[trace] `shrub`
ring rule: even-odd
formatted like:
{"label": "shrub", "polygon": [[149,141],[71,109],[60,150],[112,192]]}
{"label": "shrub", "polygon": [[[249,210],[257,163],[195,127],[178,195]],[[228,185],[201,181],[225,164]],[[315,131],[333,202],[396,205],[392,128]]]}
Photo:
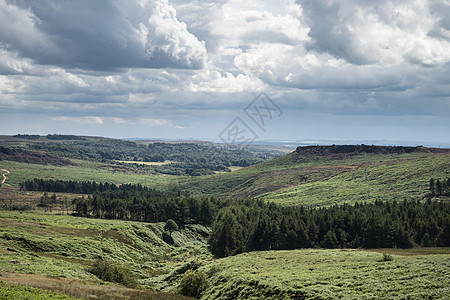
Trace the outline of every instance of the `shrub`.
{"label": "shrub", "polygon": [[207,276],[203,271],[198,271],[188,270],[184,275],[179,285],[179,293],[183,295],[198,298],[200,298],[203,292],[208,288],[209,284]]}
{"label": "shrub", "polygon": [[393,261],[393,259],[392,255],[385,253],[383,253],[383,256],[381,261]]}
{"label": "shrub", "polygon": [[111,262],[106,261],[102,260],[97,260],[92,267],[89,268],[88,271],[98,277],[98,278],[106,281],[120,283],[128,287],[135,287],[136,283],[135,279],[131,272],[123,267]]}

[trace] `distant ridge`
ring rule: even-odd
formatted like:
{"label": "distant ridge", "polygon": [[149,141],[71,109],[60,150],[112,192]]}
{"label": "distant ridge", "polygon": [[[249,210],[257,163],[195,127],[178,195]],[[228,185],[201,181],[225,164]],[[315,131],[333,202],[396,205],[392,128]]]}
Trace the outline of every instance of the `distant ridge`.
{"label": "distant ridge", "polygon": [[450,149],[446,148],[429,148],[421,146],[390,146],[368,145],[360,144],[362,145],[326,145],[304,146],[298,146],[292,154],[293,160],[301,160],[322,157],[327,157],[330,159],[345,159],[343,158],[364,154],[380,155],[391,154],[403,154],[419,152],[426,153],[450,153]]}
{"label": "distant ridge", "polygon": [[41,152],[30,151],[16,148],[9,148],[0,146],[0,160],[6,160],[20,162],[24,163],[43,164],[47,164],[60,166],[75,165],[69,159],[60,157],[55,155]]}
{"label": "distant ridge", "polygon": [[362,144],[360,145],[333,145],[301,146],[297,147],[295,151],[297,154],[309,156],[314,155],[327,155],[340,154],[355,155],[364,153],[373,154],[401,154],[422,151],[433,152],[427,150],[429,149],[422,146],[409,147],[407,146],[386,146],[366,145]]}

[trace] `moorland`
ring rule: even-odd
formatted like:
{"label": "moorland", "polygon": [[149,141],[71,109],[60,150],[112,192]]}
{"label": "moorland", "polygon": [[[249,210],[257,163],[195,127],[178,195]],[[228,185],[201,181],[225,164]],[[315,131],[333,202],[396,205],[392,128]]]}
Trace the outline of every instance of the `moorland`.
{"label": "moorland", "polygon": [[292,149],[262,145],[240,146],[197,141],[184,142],[136,141],[69,135],[17,135],[0,137],[0,168],[4,174],[0,190],[0,300],[24,297],[42,299],[268,299],[445,299],[450,293],[450,150],[441,148],[359,145],[304,146]]}

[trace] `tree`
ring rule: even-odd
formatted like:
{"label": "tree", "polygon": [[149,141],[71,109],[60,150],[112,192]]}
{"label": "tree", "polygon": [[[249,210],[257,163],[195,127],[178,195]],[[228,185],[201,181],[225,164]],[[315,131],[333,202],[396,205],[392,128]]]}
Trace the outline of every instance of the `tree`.
{"label": "tree", "polygon": [[438,179],[436,182],[436,195],[438,196],[442,195],[442,185],[440,180]]}
{"label": "tree", "polygon": [[435,196],[435,183],[433,178],[431,178],[429,182],[429,187],[431,192],[431,196]]}
{"label": "tree", "polygon": [[178,231],[179,228],[177,224],[174,220],[170,219],[166,221],[164,228],[164,230],[169,232],[170,236],[171,236],[173,231]]}

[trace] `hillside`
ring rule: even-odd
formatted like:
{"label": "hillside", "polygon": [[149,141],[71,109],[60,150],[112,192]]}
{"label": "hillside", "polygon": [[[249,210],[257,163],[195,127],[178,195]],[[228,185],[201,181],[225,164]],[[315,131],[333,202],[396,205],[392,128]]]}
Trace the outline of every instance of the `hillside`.
{"label": "hillside", "polygon": [[[417,248],[408,250],[382,249],[377,252],[364,250],[335,250],[305,249],[301,250],[252,252],[215,260],[205,251],[204,236],[208,229],[200,226],[190,226],[173,234],[174,244],[165,243],[163,225],[124,221],[88,219],[62,215],[45,215],[38,213],[0,212],[0,295],[23,297],[44,296],[50,299],[66,299],[62,294],[88,299],[193,299],[171,293],[178,291],[187,278],[202,283],[199,287],[203,299],[247,299],[251,297],[277,299],[314,299],[327,297],[331,299],[342,297],[350,299],[408,297],[418,299],[431,298],[442,299],[448,294],[450,258],[449,248]],[[127,288],[120,284],[103,281],[88,271],[96,264],[99,257],[112,262],[131,273],[138,287],[147,289]],[[24,284],[35,288],[23,288]]]}
{"label": "hillside", "polygon": [[177,183],[181,188],[195,193],[211,193],[233,198],[248,197],[254,197],[283,204],[324,205],[347,202],[401,199],[421,199],[429,192],[428,185],[429,178],[448,178],[450,174],[450,150],[419,147],[355,146],[347,146],[314,146],[300,147],[295,151],[285,156],[229,173],[190,179],[179,179]]}
{"label": "hillside", "polygon": [[445,299],[448,294],[448,287],[450,283],[450,255],[447,249],[427,251],[397,251],[389,257],[393,261],[384,261],[381,253],[357,250],[320,250],[316,249],[285,251],[271,251],[247,253],[206,263],[199,271],[211,274],[210,279],[212,287],[206,290],[203,299],[345,299]]}
{"label": "hillside", "polygon": [[[450,176],[450,151],[446,149],[356,145],[299,147],[289,154],[230,172],[198,176],[164,174],[153,165],[143,165],[141,161],[121,162],[94,156],[108,144],[113,151],[123,151],[123,158],[130,158],[136,149],[148,150],[152,147],[99,138],[60,135],[47,137],[38,136],[2,138],[2,145],[9,156],[0,161],[0,169],[7,170],[6,181],[0,188],[0,257],[0,295],[16,296],[37,295],[44,297],[103,299],[190,299],[177,293],[209,299],[246,299],[250,298],[295,299],[312,299],[345,297],[350,299],[407,297],[412,298],[444,298],[448,291],[449,248],[429,246],[448,246],[448,184]],[[150,142],[162,153],[167,148],[171,154],[194,153],[196,158],[201,157],[204,146],[194,143],[164,145]],[[21,156],[38,154],[50,160],[43,164],[38,160],[19,161],[12,159],[18,152]],[[172,233],[164,229],[165,223],[148,223],[175,219],[181,229]],[[202,221],[200,210],[206,208],[212,219]],[[58,152],[34,149],[43,146],[54,149],[70,149]],[[378,254],[368,248],[395,247],[408,249],[380,249]],[[441,187],[443,193],[430,190],[430,178],[434,188]],[[52,163],[51,159],[71,162],[67,164]],[[218,149],[209,147],[209,155],[214,155]],[[142,186],[154,189],[145,194]],[[318,249],[313,247],[342,248],[348,249]],[[88,217],[72,217],[69,212]],[[344,203],[355,205],[332,206]]]}
{"label": "hillside", "polygon": [[11,148],[0,146],[0,160],[16,161],[17,162],[39,164],[46,164],[59,166],[63,166],[76,165],[68,159],[60,157],[56,155],[34,151],[29,151],[21,149],[15,148]]}
{"label": "hillside", "polygon": [[[168,234],[163,230],[164,224],[157,223],[153,224],[133,222],[90,219],[61,215],[46,215],[34,213],[17,213],[0,211],[0,280],[15,283],[31,285],[38,288],[48,288],[77,297],[103,296],[100,299],[126,299],[133,294],[147,296],[151,299],[188,299],[182,296],[158,295],[151,291],[124,289],[122,285],[108,283],[91,274],[88,270],[99,259],[115,262],[125,269],[130,271],[137,287],[157,289],[167,285],[164,278],[190,261],[192,256],[201,257],[208,257],[204,244],[209,229],[198,225],[189,226],[172,234],[173,241],[166,242]],[[105,283],[108,289],[102,288]],[[25,282],[23,276],[28,278]],[[21,276],[16,274],[28,274]]]}
{"label": "hillside", "polygon": [[[8,156],[2,159],[23,162],[39,163],[39,156],[46,156],[50,155],[72,159],[86,160],[118,165],[127,168],[144,169],[150,172],[169,175],[181,175],[198,176],[231,171],[230,167],[244,167],[284,155],[281,151],[263,146],[242,147],[238,145],[217,144],[209,142],[198,142],[182,143],[160,142],[150,143],[98,137],[50,134],[46,136],[32,135],[19,135],[12,136],[0,136],[0,145],[9,146],[4,152],[16,152],[22,155]],[[34,157],[25,157],[25,159],[16,159],[23,156],[34,154]]]}
{"label": "hillside", "polygon": [[12,190],[26,179],[41,178],[71,180],[105,181],[118,184],[125,183],[139,183],[162,191],[177,191],[197,195],[214,195],[227,198],[237,198],[254,197],[287,205],[301,204],[306,205],[326,205],[345,202],[403,199],[422,199],[429,191],[428,182],[431,178],[444,179],[450,177],[450,150],[420,147],[404,147],[356,145],[344,146],[314,146],[300,147],[290,154],[231,172],[200,176],[185,176],[164,174],[157,170],[158,166],[119,163],[114,161],[90,161],[75,159],[69,159],[75,165],[63,166],[48,166],[2,160],[1,167],[10,171],[7,182],[12,185]]}

